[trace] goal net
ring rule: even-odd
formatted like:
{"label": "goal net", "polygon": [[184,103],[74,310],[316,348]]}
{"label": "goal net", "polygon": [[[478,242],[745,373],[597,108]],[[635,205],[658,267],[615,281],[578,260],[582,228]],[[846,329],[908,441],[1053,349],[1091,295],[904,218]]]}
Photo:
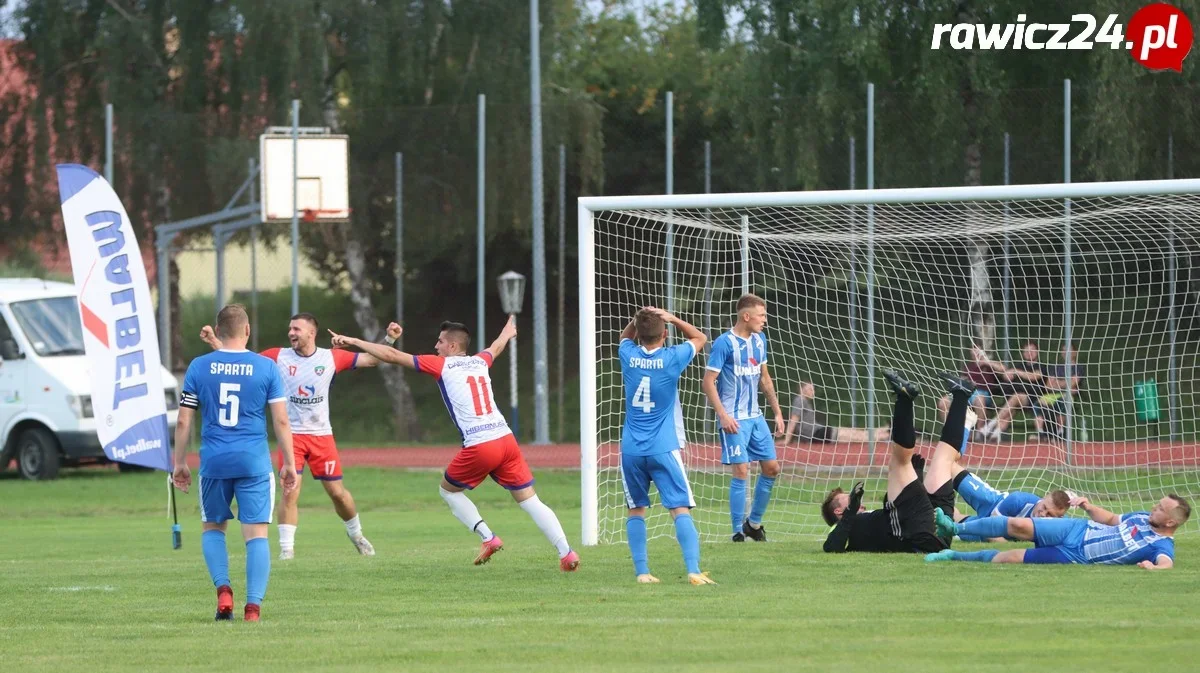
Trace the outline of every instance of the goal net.
{"label": "goal net", "polygon": [[[617,352],[620,331],[640,306],[663,306],[705,331],[711,341],[731,327],[735,300],[748,290],[767,300],[768,364],[785,418],[800,406],[798,437],[775,439],[782,469],[764,523],[772,539],[812,538],[827,532],[818,507],[831,488],[866,479],[868,504],[882,501],[889,441],[870,441],[870,435],[890,422],[891,396],[878,372],[893,367],[923,387],[915,409],[919,452],[929,456],[941,431],[941,371],[1004,370],[980,377],[991,396],[978,399],[980,415],[963,463],[1000,490],[1070,489],[1116,511],[1147,507],[1167,492],[1200,495],[1195,389],[1200,280],[1200,180],[909,190],[593,198],[579,200],[584,542],[622,542],[626,513],[619,467],[624,395]],[[705,541],[729,538],[729,468],[721,465],[716,418],[700,388],[707,354],[699,354],[683,375],[679,386],[688,443],[683,455],[698,508],[692,514]],[[647,520],[650,535],[670,535],[670,516],[655,501]],[[1012,373],[1016,368],[1044,373],[1039,384]],[[837,429],[821,442],[812,423]],[[1055,389],[1070,373],[1077,385]]]}

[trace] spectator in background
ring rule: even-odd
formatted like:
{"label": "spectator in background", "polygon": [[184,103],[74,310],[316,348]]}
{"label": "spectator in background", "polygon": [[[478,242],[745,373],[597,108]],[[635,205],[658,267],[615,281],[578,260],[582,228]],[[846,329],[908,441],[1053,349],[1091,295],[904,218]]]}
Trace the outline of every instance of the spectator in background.
{"label": "spectator in background", "polygon": [[798,442],[864,442],[871,441],[871,434],[874,440],[886,440],[891,436],[887,426],[877,428],[872,432],[862,428],[835,427],[823,425],[818,422],[815,404],[815,385],[810,382],[802,382],[799,394],[794,397],[783,441],[783,446],[788,446],[794,436]]}
{"label": "spectator in background", "polygon": [[[975,414],[974,429],[980,431],[987,425],[987,406],[998,407],[993,397],[1002,396],[1001,381],[1007,369],[1004,364],[991,358],[983,348],[974,343],[968,348],[967,361],[962,371],[963,378],[974,384],[976,389],[969,401],[970,408]],[[950,405],[950,395],[938,399],[937,406],[940,419],[944,422]]]}
{"label": "spectator in background", "polygon": [[1007,400],[992,421],[988,421],[980,431],[986,441],[998,441],[1011,422],[1016,412],[1028,408],[1034,410],[1036,427],[1039,433],[1043,431],[1044,419],[1042,409],[1034,404],[1036,400],[1046,394],[1046,369],[1039,361],[1039,350],[1035,341],[1029,339],[1022,349],[1022,360],[1006,371],[1001,387]]}
{"label": "spectator in background", "polygon": [[[1070,389],[1073,401],[1077,403],[1085,399],[1087,391],[1085,383],[1086,377],[1085,367],[1079,363],[1078,352],[1071,344],[1063,347],[1063,364],[1047,370],[1045,380],[1046,391],[1039,397],[1034,400],[1035,412],[1045,418],[1045,423],[1039,430],[1039,435],[1047,435],[1061,440],[1065,437],[1066,391]],[[1069,350],[1071,365],[1071,375],[1068,380],[1066,363]]]}

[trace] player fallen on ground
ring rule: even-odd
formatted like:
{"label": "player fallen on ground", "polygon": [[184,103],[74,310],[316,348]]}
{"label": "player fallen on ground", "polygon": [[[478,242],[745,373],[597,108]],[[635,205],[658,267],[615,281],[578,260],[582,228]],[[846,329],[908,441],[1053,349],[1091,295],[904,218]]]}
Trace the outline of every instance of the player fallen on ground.
{"label": "player fallen on ground", "polygon": [[1170,569],[1174,564],[1174,534],[1190,517],[1190,505],[1180,496],[1168,493],[1150,510],[1117,515],[1079,499],[1090,519],[1017,518],[1000,516],[983,518],[963,524],[953,524],[954,532],[980,536],[985,538],[1000,537],[1036,542],[1035,548],[1007,550],[988,549],[972,552],[943,551],[926,555],[926,562],[951,560],[1000,563],[1136,565],[1147,570]]}
{"label": "player fallen on ground", "polygon": [[[306,462],[314,479],[320,481],[336,512],[343,521],[349,539],[361,555],[374,556],[375,550],[365,537],[353,497],[343,482],[342,465],[330,421],[329,402],[330,388],[335,375],[343,371],[377,366],[378,361],[370,354],[359,354],[339,349],[326,349],[315,346],[319,321],[310,313],[298,313],[290,318],[288,329],[289,348],[270,348],[260,353],[276,362],[288,392],[288,412],[293,434],[294,459],[298,472],[302,477]],[[298,502],[302,485],[299,480],[295,489],[284,493],[280,503],[278,528],[281,560],[294,559],[294,546],[298,523]],[[210,326],[205,325],[199,337],[215,349],[223,347]]]}
{"label": "player fallen on ground", "polygon": [[[867,512],[861,505],[864,492],[863,482],[857,482],[848,494],[840,488],[833,489],[821,505],[821,513],[827,524],[833,526],[823,546],[824,552],[886,552],[903,553],[940,551],[948,547],[948,541],[938,536],[935,520],[938,505],[921,480],[921,472],[925,461],[913,451],[916,441],[913,413],[914,400],[919,396],[919,387],[891,370],[883,374],[896,396],[891,431],[892,445],[887,474],[887,497],[883,508]],[[957,433],[963,432],[963,420],[969,394],[953,394],[945,435],[956,435],[949,423],[956,418]]]}
{"label": "player fallen on ground", "polygon": [[[714,341],[706,366],[702,388],[717,415],[722,452],[721,464],[731,466],[732,475],[729,499],[733,542],[742,542],[747,538],[757,541],[766,541],[766,532],[762,524],[775,482],[780,472],[773,435],[758,404],[758,393],[761,388],[774,414],[775,435],[784,435],[784,419],[767,365],[767,340],[763,332],[767,322],[766,302],[755,294],[745,294],[735,303],[735,325]],[[755,487],[749,517],[745,513],[746,491],[750,461],[759,462],[760,471]]]}
{"label": "player fallen on ground", "polygon": [[[1062,518],[1071,506],[1070,494],[1062,490],[1054,490],[1040,497],[1035,494],[1026,492],[1001,492],[968,470],[956,464],[954,468],[953,484],[956,491],[977,514],[956,519],[961,523],[993,516],[1005,516],[1023,518]],[[981,541],[984,539],[970,535],[958,535],[959,539],[966,541]]]}
{"label": "player fallen on ground", "polygon": [[[637,583],[659,583],[648,567],[646,513],[650,503],[649,490],[651,482],[656,486],[661,504],[671,513],[690,583],[694,585],[715,584],[706,573],[701,572],[699,536],[690,512],[695,505],[680,451],[686,445],[678,392],[679,377],[706,342],[706,336],[694,326],[665,311],[648,306],[639,311],[621,333],[619,352],[625,395],[625,420],[621,443],[621,474],[628,511],[626,530]],[[687,341],[671,347],[665,347],[667,323],[676,326]]]}
{"label": "player fallen on ground", "polygon": [[[507,423],[494,404],[489,369],[516,333],[515,317],[510,317],[499,336],[487,349],[475,355],[468,355],[470,336],[465,324],[443,321],[435,348],[437,355],[413,355],[394,348],[330,332],[334,347],[357,347],[381,361],[404,366],[437,379],[448,410],[463,439],[463,445],[446,469],[438,492],[456,518],[481,538],[481,550],[474,562],[478,565],[485,563],[504,546],[502,540],[492,533],[475,506],[463,491],[473,489],[488,476],[510,492],[523,511],[527,513],[558,552],[561,570],[575,571],[580,561],[578,554],[570,548],[565,534],[554,512],[539,499],[533,487],[534,478]],[[401,336],[403,328],[392,322],[387,329],[389,335]]]}
{"label": "player fallen on ground", "polygon": [[279,476],[286,492],[296,488],[297,480],[284,385],[274,362],[245,349],[250,333],[249,319],[243,307],[229,304],[217,316],[217,333],[225,347],[192,360],[185,374],[175,435],[173,484],[186,493],[192,480],[185,458],[190,441],[194,412],[201,410],[199,497],[203,531],[201,540],[204,559],[217,593],[216,620],[231,620],[234,600],[230,583],[225,532],[228,520],[232,518],[231,503],[236,500],[246,548],[246,600],[244,620],[258,621],[269,578],[271,563],[268,537],[275,487],[264,409],[270,407],[276,438],[284,454]]}

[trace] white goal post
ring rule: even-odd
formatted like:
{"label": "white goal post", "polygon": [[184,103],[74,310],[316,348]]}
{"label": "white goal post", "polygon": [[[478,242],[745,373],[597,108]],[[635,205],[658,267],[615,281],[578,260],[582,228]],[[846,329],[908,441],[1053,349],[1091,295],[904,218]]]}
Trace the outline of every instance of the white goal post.
{"label": "white goal post", "polygon": [[[1010,373],[997,372],[965,464],[1001,490],[1071,489],[1111,508],[1146,506],[1165,492],[1200,495],[1200,430],[1193,404],[1200,330],[1200,180],[1146,181],[911,189],[598,197],[578,200],[582,540],[585,546],[624,540],[625,508],[618,463],[625,400],[616,353],[620,330],[642,305],[662,306],[707,332],[710,342],[730,327],[734,302],[747,289],[768,302],[769,363],[785,418],[804,382],[815,383],[817,419],[844,437],[776,439],[782,469],[764,523],[773,539],[806,539],[825,533],[818,507],[830,488],[866,478],[868,499],[880,500],[888,443],[844,438],[887,425],[891,407],[877,373],[886,367],[904,371],[923,387],[917,405],[918,451],[936,441],[939,432],[937,371],[961,371],[973,343]],[[716,421],[699,387],[706,355],[700,353],[679,382],[689,447],[683,453],[698,507],[693,516],[705,541],[729,539],[728,468],[720,465]],[[1079,379],[1062,389],[1023,387],[1010,371],[1040,366],[1049,380]],[[647,519],[650,537],[669,534],[669,515],[656,503]],[[1026,343],[1041,347],[1037,364],[1021,363]]]}

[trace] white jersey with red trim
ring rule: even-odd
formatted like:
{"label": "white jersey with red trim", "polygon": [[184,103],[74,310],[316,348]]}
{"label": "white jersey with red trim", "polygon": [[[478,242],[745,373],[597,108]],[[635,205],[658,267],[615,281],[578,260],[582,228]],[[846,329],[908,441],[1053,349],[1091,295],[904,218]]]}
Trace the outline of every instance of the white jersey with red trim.
{"label": "white jersey with red trim", "polygon": [[358,354],[338,349],[317,348],[309,357],[301,355],[291,348],[271,348],[260,354],[275,361],[283,379],[288,398],[288,412],[291,429],[294,434],[313,435],[332,435],[329,407],[329,392],[334,376],[338,372],[355,368]]}
{"label": "white jersey with red trim", "polygon": [[494,359],[488,350],[474,356],[453,356],[444,358],[436,355],[414,355],[414,366],[418,371],[434,377],[437,381],[448,410],[463,439],[463,447],[473,446],[511,434],[509,426],[495,403],[489,372]]}

